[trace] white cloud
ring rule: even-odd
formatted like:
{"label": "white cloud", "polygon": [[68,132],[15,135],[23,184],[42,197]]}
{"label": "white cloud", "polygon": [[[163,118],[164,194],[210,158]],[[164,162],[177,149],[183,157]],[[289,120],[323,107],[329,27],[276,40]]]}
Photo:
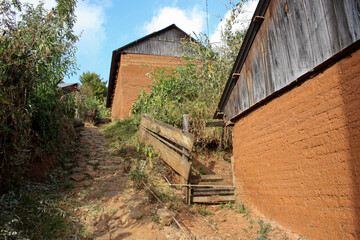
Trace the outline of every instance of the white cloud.
{"label": "white cloud", "polygon": [[[258,3],[258,0],[252,0],[248,2],[242,7],[242,8],[240,13],[237,19],[237,23],[233,26],[233,30],[246,30],[249,26],[250,22]],[[220,43],[221,41],[221,35],[225,27],[226,21],[230,18],[231,14],[231,10],[229,10],[225,15],[223,19],[218,25],[215,31],[210,37],[210,42],[213,43]]]}
{"label": "white cloud", "polygon": [[105,24],[106,20],[105,8],[110,5],[105,4],[105,5],[100,2],[95,2],[91,3],[88,1],[80,1],[75,11],[77,18],[74,28],[75,34],[81,34],[80,39],[77,45],[78,47],[78,53],[90,56],[94,56],[101,48],[103,43],[106,38]]}
{"label": "white cloud", "polygon": [[162,29],[172,24],[175,24],[184,31],[190,34],[193,32],[198,33],[202,31],[205,17],[205,13],[195,6],[192,10],[183,10],[176,7],[164,7],[159,10],[157,14],[153,17],[151,21],[145,24],[144,28],[145,28],[146,33],[151,33]]}

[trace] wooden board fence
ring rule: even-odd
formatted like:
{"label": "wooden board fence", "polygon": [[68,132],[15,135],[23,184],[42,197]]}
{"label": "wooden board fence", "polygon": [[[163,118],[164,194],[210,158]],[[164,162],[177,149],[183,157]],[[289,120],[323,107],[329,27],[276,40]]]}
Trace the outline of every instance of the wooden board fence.
{"label": "wooden board fence", "polygon": [[191,134],[164,123],[158,120],[152,118],[146,115],[142,115],[140,126],[140,140],[146,144],[152,146],[154,149],[167,164],[187,181],[189,180],[191,163],[188,160],[189,155],[188,152],[190,152],[193,146],[194,142],[194,136]]}

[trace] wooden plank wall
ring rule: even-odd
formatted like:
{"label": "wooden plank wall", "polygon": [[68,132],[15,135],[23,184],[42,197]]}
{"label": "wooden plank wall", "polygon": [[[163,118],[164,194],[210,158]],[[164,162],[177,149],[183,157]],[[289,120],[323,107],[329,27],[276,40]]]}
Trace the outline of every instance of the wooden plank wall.
{"label": "wooden plank wall", "polygon": [[229,120],[275,92],[283,88],[348,46],[360,39],[360,0],[304,0],[300,1],[272,0],[269,5],[265,18],[252,45],[234,88],[224,109],[226,115],[224,120]]}
{"label": "wooden plank wall", "polygon": [[124,51],[125,53],[148,54],[154,55],[167,56],[182,57],[184,52],[182,48],[180,43],[181,39],[185,37],[185,35],[177,30],[173,29],[173,30],[165,32],[160,35],[156,35],[150,38],[145,41],[128,48]]}

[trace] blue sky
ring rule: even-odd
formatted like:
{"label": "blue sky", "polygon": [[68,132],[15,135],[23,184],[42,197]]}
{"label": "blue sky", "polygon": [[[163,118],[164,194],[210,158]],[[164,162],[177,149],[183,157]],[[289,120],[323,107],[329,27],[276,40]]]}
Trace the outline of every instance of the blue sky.
{"label": "blue sky", "polygon": [[[112,51],[155,31],[160,30],[174,23],[180,28],[189,34],[202,32],[207,34],[206,0],[79,0],[77,10],[76,8],[77,22],[74,28],[75,32],[81,35],[76,47],[78,48],[76,56],[79,70],[75,76],[65,78],[65,82],[79,82],[79,76],[86,71],[94,72],[100,75],[104,81],[108,81],[110,70]],[[228,13],[229,0],[207,0],[208,10],[209,34],[212,42],[220,42],[220,30],[223,22],[220,20],[225,18]],[[242,28],[246,27],[257,4],[257,0],[250,0],[243,10],[243,14],[238,28]],[[55,0],[43,0],[45,7],[50,8],[55,5]],[[23,0],[36,4],[39,0]]]}

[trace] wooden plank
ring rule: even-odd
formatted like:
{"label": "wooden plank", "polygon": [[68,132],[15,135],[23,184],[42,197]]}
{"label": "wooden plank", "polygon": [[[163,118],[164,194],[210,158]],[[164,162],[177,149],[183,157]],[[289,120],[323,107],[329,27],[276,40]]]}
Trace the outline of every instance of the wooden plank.
{"label": "wooden plank", "polygon": [[232,181],[230,180],[224,180],[222,181],[218,181],[210,182],[212,181],[207,182],[203,181],[205,182],[201,181],[197,184],[199,185],[215,185],[213,186],[219,185],[228,186],[232,186]]}
{"label": "wooden plank", "polygon": [[149,134],[142,128],[140,128],[140,140],[145,143],[152,146],[156,152],[160,154],[160,158],[161,158],[172,168],[179,174],[187,180],[189,179],[190,169],[191,163],[187,161],[184,161],[181,155],[176,152],[168,147],[160,141]]}
{"label": "wooden plank", "polygon": [[200,175],[200,179],[203,180],[217,180],[230,179],[233,177],[230,175]]}
{"label": "wooden plank", "polygon": [[191,157],[189,153],[186,151],[184,151],[171,143],[163,139],[159,136],[155,134],[147,129],[142,127],[141,125],[140,128],[145,131],[152,136],[160,141],[164,144],[171,148],[175,149],[175,150],[189,158]]}
{"label": "wooden plank", "polygon": [[225,122],[223,121],[217,121],[213,122],[209,122],[205,124],[205,127],[223,127],[225,126]]}
{"label": "wooden plank", "polygon": [[332,56],[331,43],[330,45],[329,32],[327,26],[326,19],[324,15],[324,11],[323,7],[322,0],[313,0],[311,1],[305,1],[303,2],[307,20],[308,22],[309,35],[312,48],[312,53],[314,60],[313,66],[314,65],[316,66],[326,60]]}
{"label": "wooden plank", "polygon": [[169,125],[145,115],[142,115],[141,122],[141,126],[142,126],[154,132],[187,149],[188,149],[190,152],[194,144],[194,135],[189,133],[187,133],[179,129]]}
{"label": "wooden plank", "polygon": [[223,194],[232,195],[234,194],[234,190],[232,189],[206,189],[201,188],[203,189],[194,189],[192,193],[192,196],[201,196],[212,195],[216,195]]}
{"label": "wooden plank", "polygon": [[212,203],[225,202],[234,201],[235,199],[235,197],[233,195],[229,196],[222,196],[214,195],[212,196],[196,196],[192,197],[192,202],[195,203]]}

